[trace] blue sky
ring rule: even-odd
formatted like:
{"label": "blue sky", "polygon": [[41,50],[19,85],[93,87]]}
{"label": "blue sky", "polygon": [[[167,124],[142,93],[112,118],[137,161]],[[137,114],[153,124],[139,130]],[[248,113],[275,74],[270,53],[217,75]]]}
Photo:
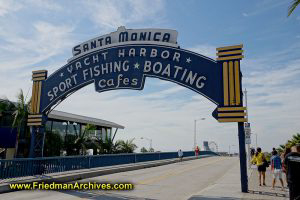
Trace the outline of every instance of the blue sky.
{"label": "blue sky", "polygon": [[[248,95],[249,119],[252,126],[252,131],[258,135],[258,145],[267,150],[283,143],[299,130],[300,112],[300,58],[299,54],[300,40],[300,8],[297,8],[291,16],[287,18],[287,10],[292,0],[272,0],[240,1],[236,0],[218,1],[214,0],[206,1],[181,1],[177,0],[159,1],[127,1],[123,0],[95,1],[46,1],[36,0],[18,1],[0,0],[0,96],[15,100],[19,89],[31,93],[31,70],[47,69],[50,74],[65,64],[71,56],[72,46],[98,36],[115,31],[120,25],[129,28],[170,28],[179,31],[178,41],[181,48],[192,50],[215,59],[216,48],[228,45],[243,44],[245,59],[242,60],[241,67],[243,74],[243,88],[247,87]],[[152,138],[155,150],[170,151],[179,149],[190,150],[193,146],[193,120],[204,116],[206,120],[197,122],[197,143],[201,145],[203,140],[215,141],[219,146],[219,150],[227,151],[229,145],[236,145],[231,148],[236,152],[238,147],[237,127],[235,123],[220,124],[210,116],[216,105],[196,93],[173,83],[148,78],[143,91],[122,90],[97,93],[91,84],[71,96],[58,106],[58,110],[110,120],[125,125],[125,129],[118,132],[117,139],[125,139],[134,138],[139,147],[148,147],[148,142],[139,137]]]}

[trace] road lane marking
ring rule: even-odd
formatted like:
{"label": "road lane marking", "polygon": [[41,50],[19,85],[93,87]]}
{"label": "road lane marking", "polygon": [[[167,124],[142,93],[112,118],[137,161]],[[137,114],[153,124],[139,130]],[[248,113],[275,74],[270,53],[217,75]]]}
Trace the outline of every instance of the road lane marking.
{"label": "road lane marking", "polygon": [[169,177],[182,174],[188,171],[192,171],[193,169],[197,169],[197,168],[205,166],[221,161],[225,160],[227,158],[222,158],[220,159],[214,160],[210,162],[203,163],[203,164],[191,167],[189,167],[182,169],[177,169],[173,171],[166,173],[166,174],[153,177],[150,178],[145,180],[139,181],[135,184],[149,184],[160,181],[164,179],[169,178]]}

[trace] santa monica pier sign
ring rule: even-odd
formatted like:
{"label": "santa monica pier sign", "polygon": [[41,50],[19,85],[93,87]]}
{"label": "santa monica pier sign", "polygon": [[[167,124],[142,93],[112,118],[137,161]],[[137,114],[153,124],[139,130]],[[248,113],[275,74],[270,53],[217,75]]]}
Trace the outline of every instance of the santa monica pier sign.
{"label": "santa monica pier sign", "polygon": [[[73,57],[69,59],[67,64],[59,69],[48,77],[46,70],[33,71],[33,91],[32,114],[47,114],[52,107],[63,100],[68,96],[79,89],[94,82],[95,90],[99,92],[118,89],[130,89],[141,90],[143,89],[146,77],[154,77],[174,82],[190,89],[204,96],[220,107],[215,112],[214,116],[221,122],[242,122],[246,121],[243,113],[245,108],[241,107],[241,100],[240,85],[241,79],[239,62],[242,57],[242,45],[218,48],[218,56],[217,61],[187,50],[182,49],[178,46],[177,39],[178,31],[165,29],[125,29],[125,27],[121,27],[115,32],[94,38],[73,47]],[[28,125],[40,125],[44,120],[30,120]],[[231,111],[239,111],[239,114],[234,115]],[[224,114],[230,112],[230,115]]]}
{"label": "santa monica pier sign", "polygon": [[[28,125],[31,126],[32,134],[32,148],[31,152],[32,156],[41,156],[43,148],[43,139],[37,140],[38,137],[44,138],[44,125],[47,119],[48,113],[57,105],[73,93],[86,85],[93,84],[97,92],[101,92],[119,89],[126,89],[143,90],[146,77],[153,77],[173,82],[197,92],[216,104],[217,108],[213,112],[213,116],[220,122],[239,122],[240,143],[244,143],[243,122],[247,121],[246,116],[246,110],[242,102],[240,61],[243,57],[242,45],[229,46],[217,48],[217,59],[215,60],[188,50],[183,49],[179,47],[177,40],[178,33],[174,30],[164,29],[127,29],[124,27],[119,27],[117,31],[109,34],[97,37],[77,45],[73,47],[72,51],[73,57],[69,58],[67,63],[49,76],[46,70],[33,71],[32,77],[33,83],[31,111],[28,121]],[[240,149],[240,154],[245,153],[243,149]]]}

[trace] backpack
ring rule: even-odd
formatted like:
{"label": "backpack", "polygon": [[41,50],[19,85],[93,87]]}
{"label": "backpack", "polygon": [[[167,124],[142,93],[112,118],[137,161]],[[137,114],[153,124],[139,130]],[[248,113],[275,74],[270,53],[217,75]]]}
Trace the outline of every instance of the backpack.
{"label": "backpack", "polygon": [[265,159],[264,158],[263,165],[264,166],[267,168],[269,167],[269,164],[267,160]]}

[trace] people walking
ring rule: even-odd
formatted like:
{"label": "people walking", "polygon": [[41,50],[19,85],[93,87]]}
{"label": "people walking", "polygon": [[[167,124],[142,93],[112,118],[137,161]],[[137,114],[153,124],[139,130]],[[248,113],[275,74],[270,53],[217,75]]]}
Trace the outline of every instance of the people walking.
{"label": "people walking", "polygon": [[286,155],[290,153],[291,152],[291,148],[289,147],[285,147],[285,149],[284,154],[283,152],[281,156],[282,162],[282,170],[285,175],[286,179],[286,183],[288,187],[287,171],[287,166],[285,164],[285,159]]}
{"label": "people walking", "polygon": [[294,146],[291,148],[292,152],[291,152],[286,155],[284,163],[287,168],[287,177],[289,186],[290,200],[299,200],[300,198],[300,189],[299,191],[300,185],[300,175],[299,171],[300,159],[300,144],[296,144],[298,145]]}
{"label": "people walking", "polygon": [[273,176],[272,187],[273,190],[275,187],[277,177],[278,179],[279,177],[280,183],[281,181],[282,191],[284,188],[284,186],[282,178],[282,164],[281,159],[278,155],[277,151],[273,149],[272,153],[271,162],[271,168]]}
{"label": "people walking", "polygon": [[262,184],[261,183],[261,177],[263,180],[263,184],[265,186],[266,186],[265,181],[265,175],[266,169],[266,165],[264,164],[265,158],[264,154],[261,152],[261,148],[259,147],[258,146],[257,151],[254,156],[252,160],[250,161],[254,164],[256,164],[258,170],[259,176],[259,186],[263,185]]}
{"label": "people walking", "polygon": [[179,161],[181,162],[183,157],[183,153],[181,149],[179,149],[178,152]]}
{"label": "people walking", "polygon": [[272,154],[273,156],[273,152],[277,150],[273,147],[272,150]]}
{"label": "people walking", "polygon": [[195,155],[197,158],[199,154],[199,150],[200,152],[198,145],[195,150]]}

